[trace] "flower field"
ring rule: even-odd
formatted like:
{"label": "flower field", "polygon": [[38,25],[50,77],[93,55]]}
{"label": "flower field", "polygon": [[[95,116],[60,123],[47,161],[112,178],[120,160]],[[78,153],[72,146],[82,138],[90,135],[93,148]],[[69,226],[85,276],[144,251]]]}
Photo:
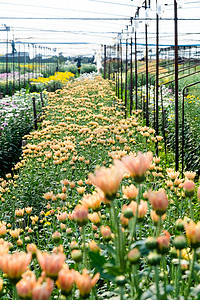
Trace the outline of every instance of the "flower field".
{"label": "flower field", "polygon": [[[162,136],[155,136],[155,130],[143,125],[142,111],[136,111],[129,117],[124,119],[124,107],[122,101],[116,98],[112,81],[104,80],[99,76],[90,77],[69,82],[64,88],[48,94],[48,104],[45,108],[40,129],[25,135],[23,139],[27,141],[20,160],[10,173],[6,174],[6,180],[0,179],[0,209],[1,213],[0,236],[1,299],[114,299],[199,299],[200,295],[199,274],[200,270],[199,259],[200,234],[199,211],[200,191],[194,172],[185,172],[183,180],[174,169],[173,156],[170,152],[166,163]],[[155,154],[158,147],[159,157]]]}
{"label": "flower field", "polygon": [[42,76],[42,74],[37,72],[38,73],[28,72],[22,74],[19,72],[15,71],[14,73],[0,73],[0,85],[1,83],[0,91],[4,96],[7,95],[13,95],[14,90],[20,90],[22,87],[27,88],[30,78],[37,78],[38,76]]}
{"label": "flower field", "polygon": [[[21,90],[20,92],[16,92],[13,96],[9,97],[9,96],[3,98],[0,103],[0,177],[11,169],[18,160],[21,153],[22,138],[24,134],[28,132],[33,129],[33,121],[34,119],[32,98],[35,97],[36,108],[37,114],[42,114],[42,105],[39,93],[32,93],[28,94],[25,90]],[[44,102],[45,105],[45,98],[43,94]]]}
{"label": "flower field", "polygon": [[55,72],[55,74],[46,78],[40,76],[36,78],[32,78],[30,79],[31,85],[31,90],[34,89],[37,91],[41,91],[45,89],[55,90],[59,88],[62,88],[64,84],[66,84],[69,80],[75,76],[73,73],[65,71],[66,72]]}

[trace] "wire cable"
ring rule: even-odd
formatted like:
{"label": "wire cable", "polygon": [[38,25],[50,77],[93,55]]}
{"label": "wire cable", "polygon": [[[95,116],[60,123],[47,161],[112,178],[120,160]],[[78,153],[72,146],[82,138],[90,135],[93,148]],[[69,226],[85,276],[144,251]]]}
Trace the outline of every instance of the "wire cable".
{"label": "wire cable", "polygon": [[[104,15],[122,16],[123,15],[119,15],[110,13],[106,13],[91,11],[79,10],[75,9],[71,9],[63,8],[62,10],[77,12],[82,13],[90,13]],[[48,8],[46,7],[36,5],[22,4],[24,5],[20,5],[23,6],[33,7],[44,8]],[[21,4],[11,3],[4,3],[3,1],[3,4],[17,5],[18,6]],[[62,9],[60,8],[56,8],[60,10]],[[1,11],[4,10],[6,9],[1,9]],[[53,6],[52,9],[54,9]],[[1,1],[0,4],[2,3]],[[10,11],[9,9],[8,11]]]}
{"label": "wire cable", "polygon": [[95,2],[99,2],[109,4],[113,5],[111,4],[118,5],[126,6],[133,7],[138,7],[135,5],[121,3],[111,2],[99,0],[89,0],[87,1]]}
{"label": "wire cable", "polygon": [[[100,18],[96,17],[92,18],[88,17],[84,18],[78,17],[40,17],[4,17],[0,16],[0,19],[13,20],[76,20],[89,21],[93,21],[97,20],[98,21],[110,20],[123,21],[121,20],[128,21],[126,20],[130,21],[131,18],[130,17],[118,18]],[[200,18],[178,18],[178,21],[199,21],[200,19]],[[155,18],[139,18],[136,20],[141,21],[154,21],[157,19]],[[171,21],[175,19],[173,18],[163,18],[159,20],[162,21]]]}

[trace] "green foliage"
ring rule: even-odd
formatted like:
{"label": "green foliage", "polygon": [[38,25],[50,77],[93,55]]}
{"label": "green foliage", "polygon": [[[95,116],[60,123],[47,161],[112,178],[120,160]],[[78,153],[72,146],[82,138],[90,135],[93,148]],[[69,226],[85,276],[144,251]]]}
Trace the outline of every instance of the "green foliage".
{"label": "green foliage", "polygon": [[22,137],[26,134],[33,129],[33,110],[32,97],[36,97],[36,108],[37,114],[41,113],[42,109],[40,99],[40,95],[36,94],[28,94],[24,92],[26,91],[22,91],[17,93],[12,97],[3,99],[0,105],[0,124],[1,128],[0,133],[0,176],[4,176],[5,173],[10,172],[15,163],[17,162],[22,152],[21,146],[22,144]]}
{"label": "green foliage", "polygon": [[64,64],[60,69],[61,72],[63,72],[67,71],[72,73],[76,75],[78,71],[76,64],[71,64],[67,65],[64,66]]}
{"label": "green foliage", "polygon": [[82,64],[80,71],[81,74],[87,73],[96,72],[96,65],[92,64]]}
{"label": "green foliage", "polygon": [[[75,80],[67,85],[65,89],[56,91],[54,95],[50,94],[43,121],[39,130],[31,132],[26,137],[28,144],[24,147],[21,161],[14,167],[14,175],[7,174],[8,181],[0,181],[1,192],[0,211],[1,220],[11,224],[11,228],[22,228],[20,234],[22,245],[11,237],[11,231],[3,238],[12,244],[12,252],[20,249],[25,252],[28,243],[35,243],[39,250],[50,252],[54,249],[54,253],[64,252],[66,256],[65,262],[76,271],[76,279],[85,267],[90,275],[100,272],[100,278],[90,295],[83,295],[91,299],[144,299],[166,300],[171,299],[197,299],[199,295],[199,260],[191,243],[195,238],[199,240],[199,227],[195,232],[195,226],[190,236],[185,231],[188,227],[188,217],[198,222],[200,205],[197,200],[196,191],[193,198],[189,199],[183,195],[184,191],[181,180],[179,186],[173,179],[170,183],[172,187],[168,186],[169,178],[177,173],[166,173],[166,167],[174,167],[173,153],[168,150],[167,157],[165,157],[163,140],[157,136],[160,160],[156,155],[155,131],[145,126],[142,113],[135,112],[124,120],[123,103],[116,98],[111,81],[106,81],[98,76],[92,80]],[[187,235],[187,250],[181,253],[173,249],[173,256],[171,251],[175,236]],[[103,189],[109,187],[109,192],[119,183],[111,198],[101,193],[95,194],[96,188],[88,180],[88,173],[95,173],[96,181],[95,185]],[[169,115],[173,113],[173,107],[168,105],[169,100],[167,92],[164,103],[165,115],[165,123],[170,131]],[[41,275],[40,261],[32,258],[30,266],[37,278]],[[135,185],[137,196],[126,197],[124,187]],[[165,220],[152,218],[151,210],[156,208],[160,213],[166,211]],[[78,248],[84,259],[78,262],[72,259],[73,246]],[[149,161],[140,153],[136,159],[132,154],[140,152],[153,151],[154,159]],[[25,212],[23,216],[16,218],[17,210],[28,206],[32,207],[31,215]],[[59,287],[55,284],[52,299],[63,298]],[[122,159],[126,155],[130,160],[123,176],[118,177],[124,168]],[[129,219],[124,218],[124,210],[128,205],[134,216]],[[61,247],[57,248],[52,236],[58,230]],[[53,270],[59,266],[59,258],[55,261],[51,259],[43,267],[48,268],[53,261]],[[80,299],[76,285],[68,299]],[[5,287],[7,298],[12,299],[11,287],[7,281]],[[147,237],[154,237],[153,247],[146,243]],[[176,220],[182,218],[182,230],[176,226]],[[80,227],[81,218],[87,219],[88,215],[88,222]],[[163,189],[161,193],[155,193],[152,199],[150,190],[157,191]],[[106,168],[94,172],[98,165]],[[107,226],[107,233],[102,234],[103,226]],[[92,220],[92,216],[100,217],[98,221]],[[137,261],[134,259],[135,249],[137,253]],[[138,206],[143,204],[143,209],[138,210]],[[136,174],[130,174],[130,167]],[[159,125],[163,119],[159,116]],[[90,278],[85,282],[89,285]]]}

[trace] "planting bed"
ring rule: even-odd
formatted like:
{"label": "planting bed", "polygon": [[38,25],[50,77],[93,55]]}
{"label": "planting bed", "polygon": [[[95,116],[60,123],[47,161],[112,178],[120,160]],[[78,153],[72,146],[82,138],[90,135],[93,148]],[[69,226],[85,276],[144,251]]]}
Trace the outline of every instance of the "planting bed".
{"label": "planting bed", "polygon": [[[101,78],[91,76],[82,80],[74,80],[64,88],[48,94],[48,102],[40,129],[32,132],[24,137],[27,142],[20,161],[15,166],[13,172],[6,175],[7,180],[1,179],[0,186],[1,211],[0,242],[0,263],[2,282],[1,299],[17,299],[18,295],[23,299],[155,299],[199,299],[199,255],[200,237],[199,233],[200,223],[196,223],[199,218],[199,189],[193,172],[185,172],[185,178],[181,179],[178,172],[174,172],[173,156],[170,152],[166,163],[163,147],[163,140],[161,136],[155,136],[155,131],[143,125],[142,115],[140,111],[133,112],[132,116],[124,119],[124,108],[122,102],[116,98],[112,82]],[[155,156],[157,146],[160,157]]]}

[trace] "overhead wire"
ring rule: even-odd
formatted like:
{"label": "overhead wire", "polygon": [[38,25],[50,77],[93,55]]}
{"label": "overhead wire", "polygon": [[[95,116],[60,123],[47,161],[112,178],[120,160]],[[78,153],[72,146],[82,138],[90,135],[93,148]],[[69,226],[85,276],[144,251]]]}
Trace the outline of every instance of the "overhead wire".
{"label": "overhead wire", "polygon": [[26,30],[27,31],[41,31],[54,32],[58,33],[56,32],[65,33],[90,33],[94,34],[92,33],[102,34],[100,33],[105,34],[105,33],[112,34],[116,34],[119,32],[117,31],[109,31],[105,32],[101,31],[102,32],[94,31],[89,31],[83,30],[85,31],[68,30],[62,30],[48,29],[34,28],[24,27],[20,27],[16,26],[15,29],[17,29],[19,32],[19,29],[22,29],[22,31]]}
{"label": "overhead wire", "polygon": [[[128,16],[124,16],[120,14],[121,15],[116,14],[108,13],[91,11],[80,10],[74,9],[69,9],[63,8],[62,10],[77,12],[82,13],[90,13],[94,14],[95,12],[95,14],[104,15],[117,16],[121,16],[126,17]],[[28,5],[24,5],[24,6],[28,6],[41,8],[41,6]],[[9,12],[13,10],[11,10],[9,8],[9,10],[1,8],[1,11],[9,11]],[[19,5],[17,4],[11,4],[14,5]],[[1,1],[0,3],[1,5]],[[7,4],[6,2],[5,4]],[[12,11],[14,12],[14,10]],[[38,15],[38,12],[37,13]]]}
{"label": "overhead wire", "polygon": [[[124,18],[59,18],[54,17],[52,18],[8,18],[10,17],[6,18],[3,17],[2,19],[8,19],[12,20],[15,19],[19,19],[23,20],[25,19],[29,19],[38,20],[36,19],[45,20],[64,20],[62,21],[69,20],[73,21],[71,20],[77,21],[75,20],[84,21],[90,21],[90,20],[99,22],[104,21],[104,23],[109,20],[112,25],[111,21],[126,21],[130,21],[130,17]],[[60,32],[74,34],[89,35],[87,36],[91,35],[91,37],[93,33],[81,31],[73,31],[69,32],[69,30],[67,31],[61,31],[63,30],[58,31],[41,29],[41,30],[37,30],[43,32],[44,31],[51,33],[56,32],[54,33]],[[88,1],[95,2],[99,2],[103,3],[121,5],[126,6],[130,6],[135,7],[132,5],[128,5],[128,4],[112,2],[100,0],[90,0]],[[61,10],[66,10],[77,11],[77,10],[68,9],[56,7],[57,8],[42,6],[25,4],[21,6],[32,6],[36,7],[54,9]],[[198,18],[180,18],[179,21],[190,21],[194,20],[195,21],[199,21],[200,19]],[[198,33],[179,33],[179,35],[184,37],[184,34],[187,35],[193,34],[194,35]],[[186,2],[185,4],[196,4],[200,2],[198,1],[194,1],[190,2]],[[97,36],[100,37],[105,37],[101,34],[105,34],[100,32],[97,34],[98,33],[93,34]],[[164,18],[159,21],[174,20],[173,18],[172,18]],[[167,33],[163,33],[163,37],[167,39]],[[153,21],[156,19],[154,18],[152,18],[147,20],[151,21]],[[11,2],[0,2],[0,3],[9,4]],[[12,3],[12,5],[19,5],[20,7],[20,4]],[[138,20],[146,20],[146,18],[141,18]],[[111,34],[117,34],[117,32],[111,32]],[[150,35],[156,34],[154,33],[147,33]],[[88,13],[97,13],[95,12],[89,12],[88,10]],[[38,31],[36,30],[38,29],[33,29],[33,31]],[[80,12],[87,12],[85,11],[78,11]],[[36,38],[34,37],[28,37],[31,38]],[[109,15],[113,15],[111,14],[106,14]],[[99,14],[103,14],[105,13],[101,13]],[[116,26],[118,23],[116,22]],[[110,36],[107,38],[111,38]],[[191,38],[190,41],[192,41]]]}
{"label": "overhead wire", "polygon": [[[107,20],[126,21],[130,21],[131,17],[122,17],[118,18],[110,17],[112,18],[106,17],[64,17],[13,17],[9,16],[3,17],[5,16],[0,16],[0,19],[13,20],[73,20],[92,21],[102,21]],[[179,21],[199,21],[200,19],[200,18],[178,18]],[[157,19],[155,18],[137,18],[137,21],[154,21]],[[170,21],[174,20],[174,18],[161,18],[160,21]]]}
{"label": "overhead wire", "polygon": [[100,0],[89,0],[87,1],[95,2],[99,2],[109,4],[113,5],[111,4],[118,5],[126,6],[133,7],[138,7],[134,5],[121,3],[111,2]]}

